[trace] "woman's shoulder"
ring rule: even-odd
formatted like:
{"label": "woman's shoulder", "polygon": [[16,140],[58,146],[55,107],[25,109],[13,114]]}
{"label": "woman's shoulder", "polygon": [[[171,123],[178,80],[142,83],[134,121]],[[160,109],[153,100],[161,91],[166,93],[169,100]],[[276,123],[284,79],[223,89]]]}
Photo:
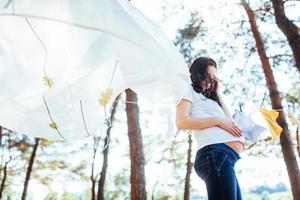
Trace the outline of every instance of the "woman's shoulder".
{"label": "woman's shoulder", "polygon": [[185,99],[188,100],[193,103],[194,99],[194,95],[193,90],[191,83],[187,83],[184,87],[184,88],[181,92],[179,99],[177,100],[177,104],[179,103],[181,99]]}
{"label": "woman's shoulder", "polygon": [[192,93],[195,98],[199,101],[205,101],[209,99],[206,97],[200,92],[195,91],[194,87],[193,87],[192,83],[191,83],[187,85],[187,90],[191,92],[189,93]]}
{"label": "woman's shoulder", "polygon": [[202,94],[197,92],[196,91],[193,86],[191,82],[190,85],[189,83],[186,87],[186,92],[189,93],[195,98],[198,96],[200,95],[198,94]]}

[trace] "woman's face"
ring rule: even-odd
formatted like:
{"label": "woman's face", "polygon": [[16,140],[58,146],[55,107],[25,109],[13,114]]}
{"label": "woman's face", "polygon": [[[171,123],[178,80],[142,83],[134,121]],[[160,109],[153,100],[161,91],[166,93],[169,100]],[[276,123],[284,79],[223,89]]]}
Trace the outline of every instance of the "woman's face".
{"label": "woman's face", "polygon": [[[209,65],[207,69],[207,72],[212,80],[213,79],[216,77],[217,70],[215,66],[211,65]],[[211,85],[211,82],[208,80],[206,80],[202,82],[202,86],[203,90],[206,90],[210,89]]]}
{"label": "woman's face", "polygon": [[209,75],[213,78],[217,77],[217,70],[215,66],[211,65],[209,65],[207,69]]}

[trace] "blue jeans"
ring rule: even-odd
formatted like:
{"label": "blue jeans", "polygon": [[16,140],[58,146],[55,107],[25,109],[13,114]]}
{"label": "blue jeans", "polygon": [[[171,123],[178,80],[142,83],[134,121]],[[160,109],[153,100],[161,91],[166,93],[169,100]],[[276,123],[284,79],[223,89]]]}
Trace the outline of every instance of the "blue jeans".
{"label": "blue jeans", "polygon": [[196,155],[194,164],[194,168],[198,176],[205,182],[208,196],[208,200],[242,200],[241,192],[234,168],[235,163],[241,158],[238,153],[234,151],[231,147],[223,143],[214,144],[208,145],[198,150]]}

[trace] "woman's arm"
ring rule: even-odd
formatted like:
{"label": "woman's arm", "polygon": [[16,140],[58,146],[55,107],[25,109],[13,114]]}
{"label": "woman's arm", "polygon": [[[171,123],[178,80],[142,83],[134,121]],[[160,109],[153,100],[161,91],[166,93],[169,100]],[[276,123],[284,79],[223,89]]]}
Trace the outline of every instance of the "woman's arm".
{"label": "woman's arm", "polygon": [[241,136],[241,131],[234,123],[229,121],[225,122],[216,118],[200,118],[202,119],[197,118],[193,118],[189,116],[189,114],[191,110],[192,103],[187,100],[183,99],[177,104],[176,111],[176,123],[177,129],[182,130],[198,130],[216,126],[223,129],[231,134],[235,136]]}
{"label": "woman's arm", "polygon": [[220,94],[219,92],[218,94],[219,100],[221,104],[221,108],[222,108],[226,116],[232,121],[234,120],[231,114],[230,113],[230,112],[223,99],[221,95]]}
{"label": "woman's arm", "polygon": [[208,118],[198,119],[190,117],[189,115],[191,108],[192,103],[189,101],[184,99],[177,105],[176,110],[176,125],[178,129],[183,130],[197,130],[211,127],[216,126],[218,126],[220,122],[217,118]]}
{"label": "woman's arm", "polygon": [[216,92],[218,96],[221,106],[221,107],[223,110],[226,116],[232,121],[234,121],[232,115],[231,116],[230,112],[223,99],[220,91],[221,84],[219,83],[221,83],[220,79],[215,76],[213,76],[213,78],[216,82]]}

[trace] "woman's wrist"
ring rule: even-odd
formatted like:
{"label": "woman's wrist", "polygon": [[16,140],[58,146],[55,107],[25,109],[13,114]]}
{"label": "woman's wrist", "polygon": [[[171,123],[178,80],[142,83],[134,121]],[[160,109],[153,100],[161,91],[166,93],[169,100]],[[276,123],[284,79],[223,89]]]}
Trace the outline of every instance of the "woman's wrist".
{"label": "woman's wrist", "polygon": [[215,126],[220,127],[222,123],[222,121],[217,118],[215,118]]}

